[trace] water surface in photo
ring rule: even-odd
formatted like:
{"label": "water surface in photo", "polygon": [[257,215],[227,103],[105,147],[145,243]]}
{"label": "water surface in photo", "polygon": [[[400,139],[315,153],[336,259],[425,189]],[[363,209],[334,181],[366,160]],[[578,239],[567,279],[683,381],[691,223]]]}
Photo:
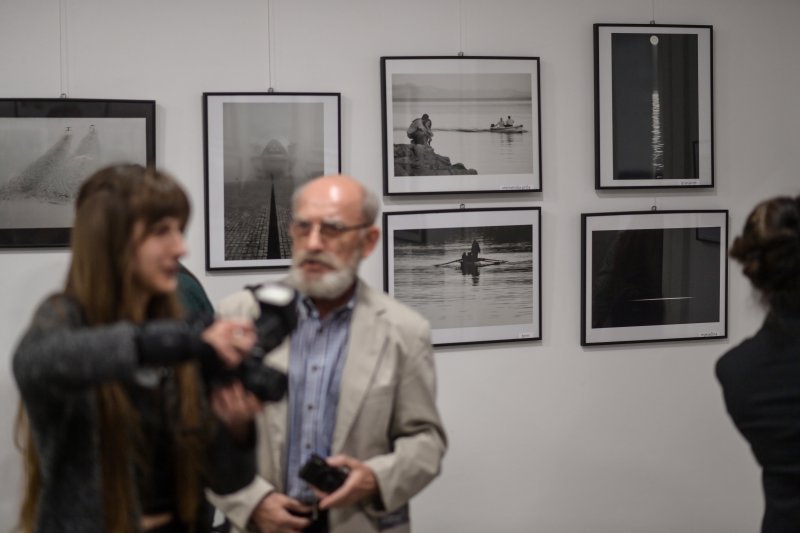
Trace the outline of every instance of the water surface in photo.
{"label": "water surface in photo", "polygon": [[[431,323],[433,329],[491,326],[533,323],[533,278],[532,227],[528,225],[479,228],[442,228],[422,230],[396,230],[393,235],[394,249],[394,296],[423,314]],[[480,260],[476,262],[464,255],[471,253],[474,240],[478,242]]]}
{"label": "water surface in photo", "polygon": [[[539,126],[532,124],[531,100],[416,100],[394,102],[393,108],[395,129],[393,143],[398,144],[408,144],[407,128],[415,118],[428,114],[432,122],[433,136],[431,146],[437,154],[449,157],[452,163],[462,163],[467,168],[476,170],[479,174],[533,174],[533,143],[532,132]],[[517,132],[492,131],[491,126],[497,123],[501,117],[506,119],[510,114],[516,126],[521,126]]]}

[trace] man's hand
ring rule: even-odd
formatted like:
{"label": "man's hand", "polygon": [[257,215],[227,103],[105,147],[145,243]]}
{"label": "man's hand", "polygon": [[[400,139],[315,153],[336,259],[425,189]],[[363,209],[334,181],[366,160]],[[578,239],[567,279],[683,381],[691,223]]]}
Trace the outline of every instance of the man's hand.
{"label": "man's hand", "polygon": [[211,393],[211,404],[212,410],[219,420],[225,425],[236,440],[241,443],[246,442],[251,435],[253,430],[252,423],[255,417],[263,407],[257,397],[245,390],[240,381],[234,381],[224,386],[215,387]]}
{"label": "man's hand", "polygon": [[379,489],[374,472],[363,463],[352,457],[344,455],[336,455],[326,460],[329,465],[336,467],[343,467],[349,470],[349,474],[342,486],[332,493],[328,494],[320,491],[312,486],[315,493],[320,497],[319,508],[324,510],[336,507],[350,506],[364,499],[378,494]]}
{"label": "man's hand", "polygon": [[296,500],[278,492],[271,492],[260,502],[251,515],[251,520],[258,529],[259,533],[291,533],[300,532],[311,524],[309,519],[293,515],[290,511],[302,514],[311,513],[312,509],[308,506]]}

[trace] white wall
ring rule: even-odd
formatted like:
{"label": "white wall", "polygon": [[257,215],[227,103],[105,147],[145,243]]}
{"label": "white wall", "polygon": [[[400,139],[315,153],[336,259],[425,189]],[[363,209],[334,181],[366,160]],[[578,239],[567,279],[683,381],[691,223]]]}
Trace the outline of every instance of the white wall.
{"label": "white wall", "polygon": [[[796,54],[800,47],[800,3],[792,0],[654,0],[656,22],[714,25],[716,189],[708,191],[597,192],[594,187],[592,24],[598,22],[647,23],[653,16],[652,0],[404,1],[372,0],[310,1],[273,0],[273,85],[277,91],[341,91],[343,168],[380,192],[382,180],[379,55],[456,55],[462,34],[465,54],[541,56],[543,193],[517,199],[497,195],[384,200],[387,208],[402,209],[411,204],[433,208],[535,205],[543,208],[543,341],[450,348],[437,350],[441,407],[451,441],[442,476],[414,501],[413,518],[417,531],[665,532],[744,532],[757,530],[762,506],[758,473],[748,448],[727,420],[712,364],[721,353],[757,328],[762,314],[737,268],[730,269],[729,340],[580,348],[580,212],[646,209],[655,201],[660,209],[726,208],[731,210],[731,235],[737,234],[750,207],[768,195],[800,193],[797,169],[800,75]],[[213,274],[204,273],[202,91],[265,91],[268,86],[267,0],[141,0],[134,2],[61,0],[66,17],[66,91],[70,97],[156,99],[158,163],[183,181],[196,207],[188,238],[192,252],[187,261],[215,300],[245,284],[281,273]],[[0,97],[57,97],[60,92],[59,0],[2,0],[0,7]],[[0,362],[8,370],[10,352],[38,299],[61,285],[67,262],[67,252],[1,250],[0,259]],[[19,467],[10,432],[17,401],[10,371],[0,372],[0,469],[7,478],[0,486],[0,529],[8,530],[15,521]],[[368,260],[362,272],[373,285],[382,286],[382,260],[379,253]]]}

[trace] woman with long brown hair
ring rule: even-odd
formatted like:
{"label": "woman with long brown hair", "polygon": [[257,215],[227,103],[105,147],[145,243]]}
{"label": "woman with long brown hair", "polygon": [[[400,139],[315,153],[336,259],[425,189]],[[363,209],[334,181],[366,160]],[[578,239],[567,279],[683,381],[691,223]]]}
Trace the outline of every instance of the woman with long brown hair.
{"label": "woman with long brown hair", "polygon": [[759,293],[769,311],[759,331],[728,352],[716,363],[716,374],[722,386],[727,409],[737,428],[749,443],[757,461],[763,469],[762,480],[765,502],[762,532],[800,531],[800,198],[778,197],[759,203],[748,217],[741,236],[736,237],[729,254],[742,264],[744,274]]}
{"label": "woman with long brown hair", "polygon": [[26,486],[19,525],[24,532],[197,532],[204,530],[203,487],[231,493],[253,480],[253,450],[247,434],[259,403],[236,382],[206,394],[198,369],[200,361],[219,358],[229,367],[235,366],[256,341],[252,323],[217,320],[200,332],[182,320],[175,294],[179,258],[186,252],[182,233],[190,212],[187,197],[178,184],[166,174],[136,165],[119,165],[98,171],[85,182],[78,195],[71,245],[72,257],[64,290],[48,298],[39,306],[14,355],[13,368],[22,398],[17,435],[24,452]]}

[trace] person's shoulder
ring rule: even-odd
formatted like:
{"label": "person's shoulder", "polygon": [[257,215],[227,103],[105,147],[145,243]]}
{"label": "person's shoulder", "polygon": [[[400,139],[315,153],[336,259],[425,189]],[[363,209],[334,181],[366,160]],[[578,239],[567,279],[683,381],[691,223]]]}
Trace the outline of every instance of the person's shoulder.
{"label": "person's shoulder", "polygon": [[80,304],[73,298],[63,293],[55,293],[49,295],[39,303],[35,309],[26,331],[25,336],[31,335],[35,336],[39,335],[43,332],[55,329],[77,327],[81,325],[85,322]]}
{"label": "person's shoulder", "polygon": [[191,313],[206,313],[211,314],[215,311],[202,285],[194,275],[184,268],[177,273],[178,286],[177,293],[182,304],[186,312]]}
{"label": "person's shoulder", "polygon": [[763,352],[761,339],[758,333],[743,340],[737,345],[726,352],[717,360],[715,367],[715,372],[719,381],[723,383],[736,379],[736,376],[748,374],[752,368],[759,363],[759,355]]}
{"label": "person's shoulder", "polygon": [[80,316],[81,312],[80,304],[73,298],[61,292],[57,292],[49,295],[39,303],[35,312],[34,316],[40,319],[48,319],[66,322],[73,321]]}
{"label": "person's shoulder", "polygon": [[259,308],[252,292],[248,289],[243,289],[229,295],[218,302],[216,309],[218,315],[226,318],[241,317],[247,317],[253,319],[258,318]]}

